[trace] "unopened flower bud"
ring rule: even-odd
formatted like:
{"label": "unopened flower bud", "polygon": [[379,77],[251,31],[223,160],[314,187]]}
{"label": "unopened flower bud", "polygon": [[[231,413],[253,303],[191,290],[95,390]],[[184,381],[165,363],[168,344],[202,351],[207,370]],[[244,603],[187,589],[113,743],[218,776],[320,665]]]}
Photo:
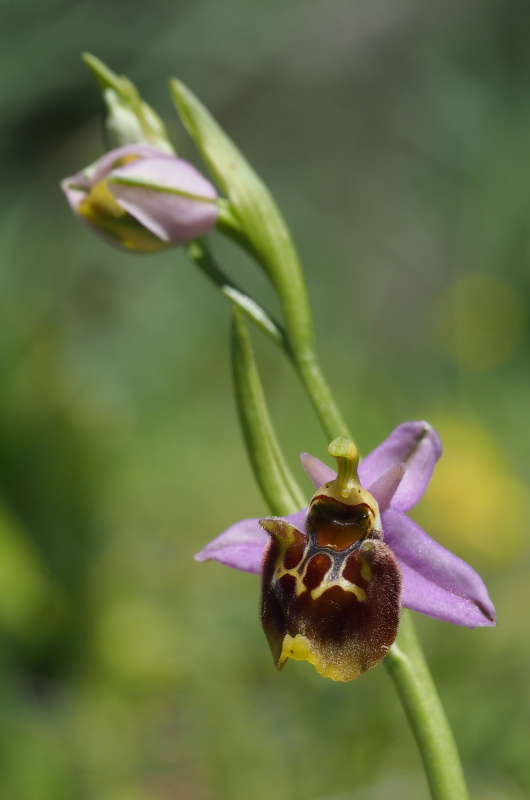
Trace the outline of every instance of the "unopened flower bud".
{"label": "unopened flower bud", "polygon": [[74,212],[109,242],[130,251],[148,253],[174,245],[184,244],[209,232],[215,226],[218,214],[217,193],[213,185],[186,161],[143,145],[128,145],[109,152],[94,164],[62,182],[62,188]]}

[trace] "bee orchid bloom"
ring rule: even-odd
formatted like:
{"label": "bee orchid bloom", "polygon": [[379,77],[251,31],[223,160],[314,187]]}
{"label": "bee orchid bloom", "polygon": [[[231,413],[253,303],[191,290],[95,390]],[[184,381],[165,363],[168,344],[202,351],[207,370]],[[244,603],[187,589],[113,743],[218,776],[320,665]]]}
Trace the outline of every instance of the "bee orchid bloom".
{"label": "bee orchid bloom", "polygon": [[109,152],[88,168],[64,180],[61,186],[73,211],[101,236],[111,243],[129,251],[148,253],[163,249],[169,246],[183,244],[208,233],[215,226],[218,214],[217,193],[213,185],[186,161],[151,147],[135,144],[121,147]]}
{"label": "bee orchid bloom", "polygon": [[359,464],[355,445],[345,437],[334,440],[328,450],[338,461],[338,473],[312,456],[303,453],[302,464],[317,489],[308,508],[283,518],[248,519],[231,526],[196,555],[198,562],[212,559],[233,568],[262,575],[261,621],[277,667],[281,669],[289,658],[310,661],[322,675],[343,682],[357,677],[383,658],[396,637],[401,605],[440,620],[472,628],[495,625],[495,610],[482,579],[469,565],[437,543],[405,514],[422,498],[442,449],[437,432],[425,422],[408,422],[397,427],[390,436]]}

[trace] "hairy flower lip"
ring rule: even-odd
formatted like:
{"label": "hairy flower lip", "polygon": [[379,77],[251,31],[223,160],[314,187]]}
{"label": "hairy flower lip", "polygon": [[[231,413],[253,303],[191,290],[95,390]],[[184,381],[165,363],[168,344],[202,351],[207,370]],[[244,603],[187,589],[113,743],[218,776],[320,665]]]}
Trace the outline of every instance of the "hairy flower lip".
{"label": "hairy flower lip", "polygon": [[[360,481],[380,504],[384,541],[394,551],[403,573],[402,606],[438,619],[471,628],[495,625],[495,610],[482,579],[468,564],[433,540],[403,512],[415,506],[424,493],[442,449],[438,434],[427,422],[404,422],[358,465]],[[261,572],[264,554],[269,538],[255,518],[236,523],[203,548],[195,557],[198,561],[213,559],[231,567],[256,574]],[[335,478],[335,471],[312,456],[303,453],[302,463],[313,483],[318,487]],[[283,518],[300,530],[304,530],[307,508]]]}

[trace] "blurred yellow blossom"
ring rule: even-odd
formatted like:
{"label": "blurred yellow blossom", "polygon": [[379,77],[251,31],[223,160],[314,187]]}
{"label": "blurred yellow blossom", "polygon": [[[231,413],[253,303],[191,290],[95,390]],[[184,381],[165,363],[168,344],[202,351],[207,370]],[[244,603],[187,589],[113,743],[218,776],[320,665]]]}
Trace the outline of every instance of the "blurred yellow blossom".
{"label": "blurred yellow blossom", "polygon": [[520,299],[512,288],[503,280],[489,275],[476,273],[464,276],[456,280],[445,294],[440,298],[438,323],[442,346],[464,370],[488,370],[498,366],[512,357],[521,343],[524,325],[524,310]]}
{"label": "blurred yellow blossom", "polygon": [[489,433],[474,422],[461,419],[447,419],[435,421],[444,443],[445,456],[438,464],[430,484],[429,492],[419,507],[417,517],[421,523],[429,526],[435,536],[445,544],[475,551],[494,562],[509,562],[519,554],[524,542],[530,505],[528,489],[508,464],[499,446]]}

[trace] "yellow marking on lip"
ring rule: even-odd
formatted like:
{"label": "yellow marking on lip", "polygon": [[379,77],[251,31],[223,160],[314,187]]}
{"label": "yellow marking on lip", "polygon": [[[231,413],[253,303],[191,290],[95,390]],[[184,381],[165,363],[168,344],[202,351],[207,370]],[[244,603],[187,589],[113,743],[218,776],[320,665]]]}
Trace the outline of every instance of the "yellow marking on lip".
{"label": "yellow marking on lip", "polygon": [[298,573],[296,568],[287,570],[282,564],[277,567],[275,571],[273,580],[276,582],[286,575],[291,575],[295,580],[295,594],[297,597],[305,591],[307,587],[303,584],[303,576]]}
{"label": "yellow marking on lip", "polygon": [[324,579],[319,586],[311,591],[311,599],[317,599],[326,591],[335,586],[339,586],[344,591],[353,593],[361,603],[366,599],[366,594],[365,590],[355,584],[351,583],[341,576],[339,579],[328,582]]}
{"label": "yellow marking on lip", "polygon": [[[287,549],[287,545],[281,548],[276,563],[277,564],[272,581],[276,582],[286,575],[291,575],[295,580],[295,593],[296,597],[302,594],[308,588],[304,585],[303,581],[309,561],[305,564],[304,570],[302,574],[298,573],[299,565],[296,566],[290,569],[286,569],[283,563],[284,556]],[[309,543],[304,550],[299,563],[303,563],[306,556],[309,545]]]}
{"label": "yellow marking on lip", "polygon": [[372,577],[372,570],[370,565],[363,559],[361,559],[362,563],[361,572],[361,577],[367,582],[371,581]]}
{"label": "yellow marking on lip", "polygon": [[[311,558],[306,561],[302,573],[298,571],[300,566],[306,558],[310,544],[308,543],[301,558],[298,566],[290,569],[286,569],[283,564],[283,558],[286,548],[281,552],[278,558],[273,580],[278,581],[285,575],[290,575],[295,578],[295,592],[296,598],[308,589],[304,583],[304,579],[306,575]],[[310,592],[314,600],[333,583],[327,583],[327,576],[333,568],[333,563],[331,562],[329,567],[322,579],[320,586]],[[345,580],[343,589],[347,590],[346,585],[352,586]],[[320,594],[314,595],[313,593],[320,590]],[[324,588],[320,587],[324,584]]]}
{"label": "yellow marking on lip", "polygon": [[[311,598],[315,600],[322,596],[323,593],[335,586],[339,586],[343,591],[353,593],[361,603],[366,600],[366,592],[363,588],[352,583],[346,579],[342,575],[337,579],[331,581],[326,578],[334,566],[331,564],[329,569],[322,579],[320,584],[311,591]],[[280,564],[276,567],[273,580],[276,582],[286,575],[291,575],[295,580],[295,593],[296,597],[300,596],[307,588],[304,583],[304,579],[311,559],[306,562],[302,574],[298,573],[298,567],[290,569],[286,569],[283,564],[283,559],[284,551],[280,555],[278,559]],[[372,571],[370,565],[362,558],[361,577],[368,583],[372,578]],[[302,556],[301,563],[305,559],[307,549]]]}

